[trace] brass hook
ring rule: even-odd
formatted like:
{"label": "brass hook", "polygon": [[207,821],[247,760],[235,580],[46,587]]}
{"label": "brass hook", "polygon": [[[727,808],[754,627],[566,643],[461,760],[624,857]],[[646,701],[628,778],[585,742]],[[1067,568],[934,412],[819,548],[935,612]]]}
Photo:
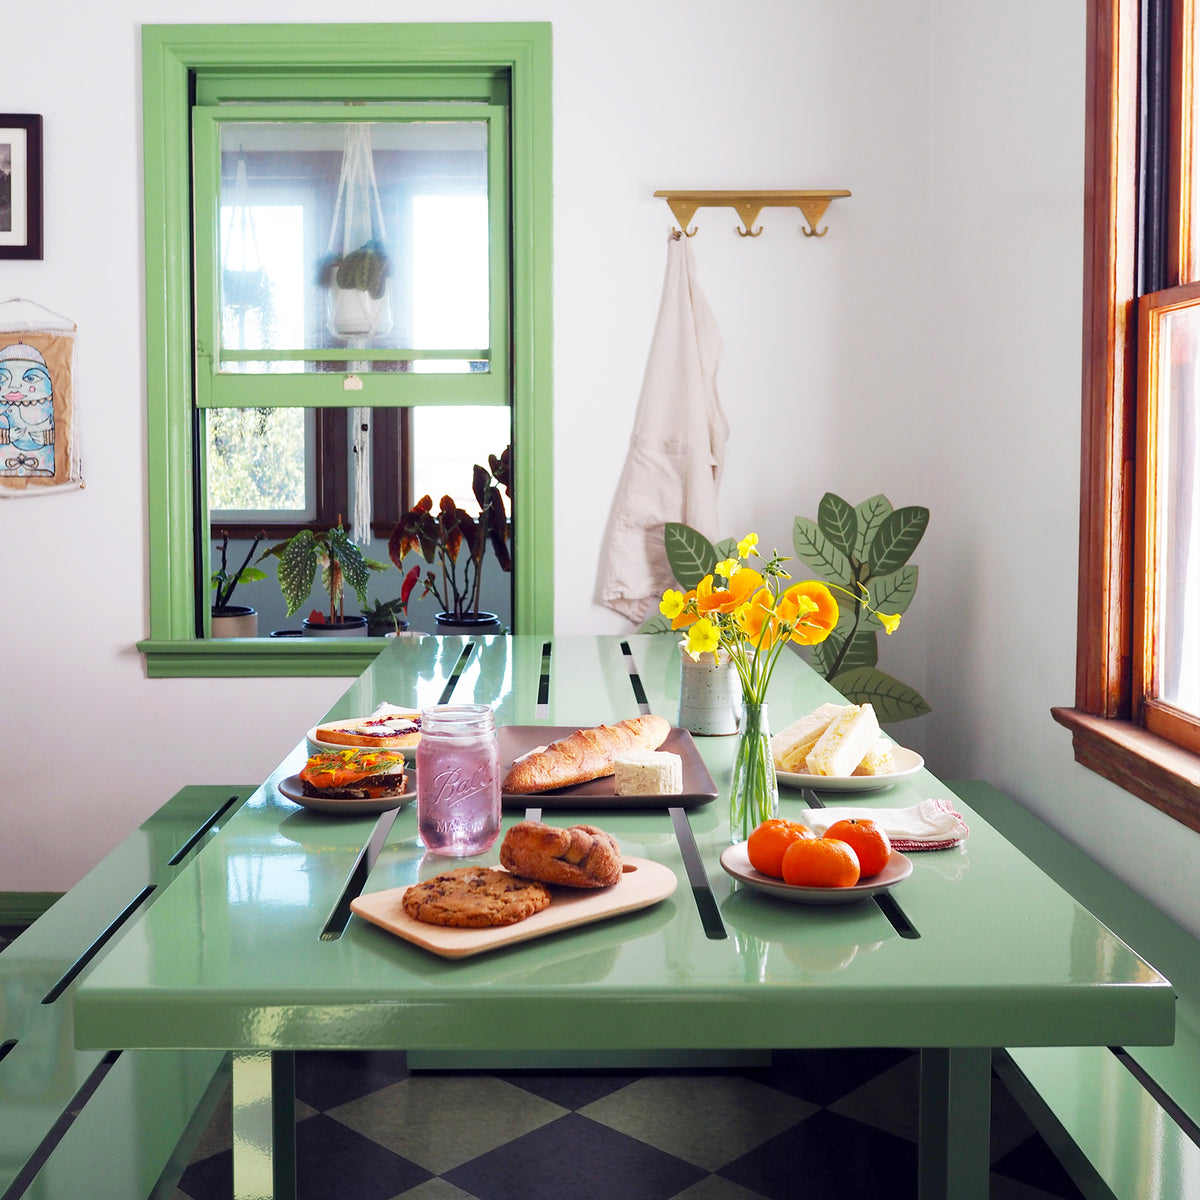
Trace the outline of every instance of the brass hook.
{"label": "brass hook", "polygon": [[801,232],[803,233],[805,237],[824,237],[828,231],[828,227],[827,226],[818,231],[815,227],[811,228],[802,228]]}
{"label": "brass hook", "polygon": [[757,229],[743,228],[738,227],[734,230],[742,237],[757,237],[761,235],[763,231],[762,227],[760,225]]}
{"label": "brass hook", "polygon": [[689,238],[694,237],[698,231],[698,227],[693,227],[690,231],[685,229],[682,230],[678,229],[672,229],[672,235],[675,240],[679,240],[680,236],[685,236]]}

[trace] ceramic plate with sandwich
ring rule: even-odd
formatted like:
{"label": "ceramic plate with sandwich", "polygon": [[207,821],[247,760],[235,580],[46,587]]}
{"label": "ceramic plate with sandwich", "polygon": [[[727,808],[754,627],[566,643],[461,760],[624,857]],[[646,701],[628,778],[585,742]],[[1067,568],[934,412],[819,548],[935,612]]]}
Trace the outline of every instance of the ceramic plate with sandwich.
{"label": "ceramic plate with sandwich", "polygon": [[310,745],[319,750],[348,747],[395,750],[414,752],[420,740],[421,712],[382,702],[369,716],[320,723],[309,730],[306,736]]}
{"label": "ceramic plate with sandwich", "polygon": [[359,748],[343,748],[338,750],[319,752],[310,756],[301,771],[280,781],[276,786],[282,795],[310,810],[343,815],[366,815],[403,807],[415,797],[414,781],[403,753]]}
{"label": "ceramic plate with sandwich", "polygon": [[925,766],[922,757],[914,751],[897,745],[881,731],[872,705],[826,703],[780,730],[770,739],[778,782],[783,786],[830,791],[862,792],[884,788],[921,770]]}

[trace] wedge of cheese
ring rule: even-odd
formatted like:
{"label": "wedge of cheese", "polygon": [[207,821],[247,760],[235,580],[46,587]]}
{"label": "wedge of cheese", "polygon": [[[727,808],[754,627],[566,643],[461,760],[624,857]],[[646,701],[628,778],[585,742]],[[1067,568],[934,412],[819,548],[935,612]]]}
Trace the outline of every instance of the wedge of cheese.
{"label": "wedge of cheese", "polygon": [[808,774],[846,777],[852,774],[881,735],[877,719],[872,706],[868,702],[860,706],[854,706],[834,719],[818,739],[806,760]]}
{"label": "wedge of cheese", "polygon": [[808,755],[833,719],[848,710],[851,706],[826,703],[807,715],[791,723],[772,737],[771,742],[773,759],[777,770],[796,773],[806,771],[805,761]]}
{"label": "wedge of cheese", "polygon": [[890,774],[896,770],[891,741],[886,737],[881,736],[868,750],[865,756],[852,773],[857,776],[866,776]]}

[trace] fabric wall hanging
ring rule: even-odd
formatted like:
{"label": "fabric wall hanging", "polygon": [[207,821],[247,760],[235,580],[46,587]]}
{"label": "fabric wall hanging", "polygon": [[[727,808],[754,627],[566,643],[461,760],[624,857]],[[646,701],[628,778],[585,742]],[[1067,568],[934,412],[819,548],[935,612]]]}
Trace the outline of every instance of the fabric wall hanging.
{"label": "fabric wall hanging", "polygon": [[72,321],[31,300],[16,298],[0,303],[0,496],[15,497],[35,495],[58,489],[83,487],[75,396],[76,325]]}

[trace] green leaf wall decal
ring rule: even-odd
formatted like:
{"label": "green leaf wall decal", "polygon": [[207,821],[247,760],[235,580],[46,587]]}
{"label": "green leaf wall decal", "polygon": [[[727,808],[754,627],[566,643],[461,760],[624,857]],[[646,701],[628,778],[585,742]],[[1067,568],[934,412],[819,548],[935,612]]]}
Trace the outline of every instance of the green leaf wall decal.
{"label": "green leaf wall decal", "polygon": [[810,519],[797,516],[794,521],[793,532],[793,545],[796,556],[824,578],[846,586],[852,582],[852,570],[846,554],[832,542],[815,522]]}
{"label": "green leaf wall decal", "polygon": [[[908,564],[889,575],[873,578],[870,583],[871,601],[875,608],[888,614],[906,612],[915,594],[918,580],[918,567]],[[867,619],[875,628],[883,628],[873,613],[867,613]]]}
{"label": "green leaf wall decal", "polygon": [[711,573],[718,559],[716,549],[701,533],[682,523],[668,522],[664,528],[664,544],[668,562],[677,581],[686,589],[692,589],[707,575]]}
{"label": "green leaf wall decal", "polygon": [[846,500],[828,491],[820,501],[817,518],[817,525],[833,544],[848,558],[854,554],[857,536],[858,522],[855,510]]}
{"label": "green leaf wall decal", "polygon": [[931,711],[930,706],[917,691],[875,667],[858,667],[838,673],[830,682],[852,703],[871,703],[880,722],[894,722],[923,715]]}
{"label": "green leaf wall decal", "polygon": [[929,509],[917,506],[910,506],[893,511],[884,519],[870,546],[869,559],[872,576],[889,574],[905,564],[919,543],[927,527],[929,519]]}
{"label": "green leaf wall decal", "polygon": [[638,628],[637,633],[642,634],[654,634],[671,632],[671,621],[660,613],[655,613],[646,619]]}
{"label": "green leaf wall decal", "polygon": [[857,532],[854,555],[859,562],[866,563],[869,559],[870,547],[881,524],[893,510],[886,496],[879,494],[863,502],[856,507]]}

